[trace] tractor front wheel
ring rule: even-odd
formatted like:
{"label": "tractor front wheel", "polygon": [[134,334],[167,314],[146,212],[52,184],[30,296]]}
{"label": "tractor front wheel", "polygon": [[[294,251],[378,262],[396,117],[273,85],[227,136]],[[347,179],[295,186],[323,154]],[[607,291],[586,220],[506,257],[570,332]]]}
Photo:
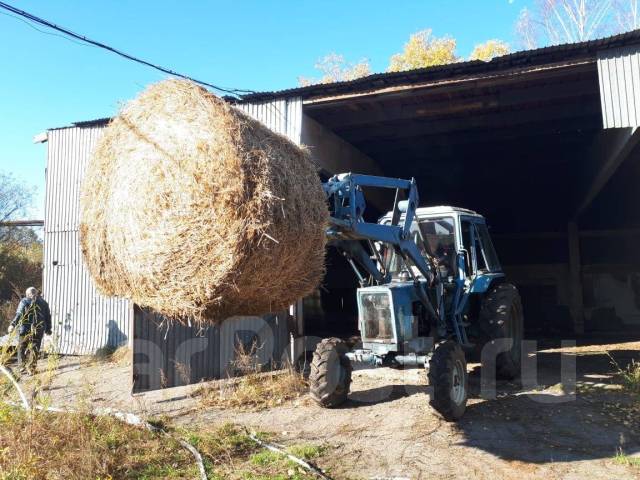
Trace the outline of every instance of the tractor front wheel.
{"label": "tractor front wheel", "polygon": [[464,352],[459,344],[450,340],[437,346],[429,362],[428,380],[431,389],[430,398],[430,405],[441,414],[446,421],[454,421],[462,417],[465,412],[468,394],[467,366]]}
{"label": "tractor front wheel", "polygon": [[343,340],[336,338],[328,338],[322,340],[316,347],[310,367],[309,381],[310,387],[310,394],[314,401],[320,405],[328,408],[335,407],[346,401],[349,391],[351,380],[352,368],[351,363],[346,354],[349,350],[348,345]]}

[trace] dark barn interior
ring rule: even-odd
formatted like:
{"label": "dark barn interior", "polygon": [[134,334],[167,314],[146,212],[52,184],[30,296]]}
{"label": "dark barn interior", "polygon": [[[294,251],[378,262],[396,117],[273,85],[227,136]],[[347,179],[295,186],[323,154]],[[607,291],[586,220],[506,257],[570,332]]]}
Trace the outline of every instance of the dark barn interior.
{"label": "dark barn interior", "polygon": [[[417,179],[422,206],[453,205],[475,210],[487,218],[502,265],[522,294],[528,336],[618,333],[640,328],[640,258],[636,246],[640,236],[640,220],[637,208],[640,162],[634,129],[625,128],[604,130],[597,63],[580,57],[569,60],[547,59],[544,66],[508,64],[492,75],[475,75],[473,70],[431,72],[430,81],[419,85],[381,86],[369,92],[339,93],[304,100],[303,113],[370,157],[384,175]],[[315,297],[305,300],[305,333],[315,335],[356,333],[355,279],[344,261],[330,251],[325,284]]]}

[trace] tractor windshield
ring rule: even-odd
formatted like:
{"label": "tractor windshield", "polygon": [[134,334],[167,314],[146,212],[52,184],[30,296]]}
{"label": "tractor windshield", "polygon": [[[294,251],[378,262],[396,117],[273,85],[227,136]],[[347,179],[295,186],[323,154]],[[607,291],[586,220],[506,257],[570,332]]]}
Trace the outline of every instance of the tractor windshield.
{"label": "tractor windshield", "polygon": [[[454,274],[455,258],[456,251],[455,242],[455,224],[452,217],[421,219],[418,224],[414,221],[411,227],[411,235],[414,241],[418,246],[424,257],[428,254],[437,259],[443,277],[446,278]],[[395,279],[406,267],[402,258],[396,254],[393,249],[387,249],[385,253],[385,261],[389,266],[390,272]],[[419,275],[419,272],[414,268],[414,274]]]}

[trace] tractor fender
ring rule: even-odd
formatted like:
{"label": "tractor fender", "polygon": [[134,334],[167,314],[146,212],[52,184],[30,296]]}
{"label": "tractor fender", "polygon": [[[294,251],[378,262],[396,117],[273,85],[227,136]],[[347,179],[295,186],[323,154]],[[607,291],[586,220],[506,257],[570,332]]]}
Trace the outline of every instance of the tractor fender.
{"label": "tractor fender", "polygon": [[499,272],[501,273],[485,273],[477,276],[472,282],[469,292],[472,293],[484,294],[497,285],[506,281],[505,273]]}

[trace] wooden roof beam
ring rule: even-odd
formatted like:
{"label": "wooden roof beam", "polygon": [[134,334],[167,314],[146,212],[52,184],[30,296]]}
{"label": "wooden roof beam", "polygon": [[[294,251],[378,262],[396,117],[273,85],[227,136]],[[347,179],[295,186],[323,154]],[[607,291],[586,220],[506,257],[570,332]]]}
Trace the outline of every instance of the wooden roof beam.
{"label": "wooden roof beam", "polygon": [[400,100],[361,104],[356,108],[343,107],[339,109],[333,108],[328,111],[318,110],[313,110],[309,112],[316,120],[332,129],[339,129],[385,122],[416,119],[417,120],[430,118],[440,115],[448,115],[464,113],[473,114],[487,109],[504,108],[512,108],[523,104],[546,103],[554,103],[558,101],[568,101],[588,95],[599,95],[597,79],[555,84],[546,84],[528,88],[508,89],[462,97],[441,96],[438,100],[430,101],[428,97],[422,97],[417,101],[403,104]]}
{"label": "wooden roof beam", "polygon": [[373,139],[382,139],[391,140],[466,131],[508,128],[516,126],[524,126],[528,124],[544,122],[569,121],[577,117],[583,117],[589,115],[600,116],[600,102],[598,96],[585,98],[579,103],[569,105],[559,102],[542,108],[538,106],[524,106],[518,109],[509,111],[499,111],[475,115],[466,115],[449,118],[437,118],[426,121],[398,122],[394,124],[382,124],[343,130],[335,129],[335,133],[354,144]]}

